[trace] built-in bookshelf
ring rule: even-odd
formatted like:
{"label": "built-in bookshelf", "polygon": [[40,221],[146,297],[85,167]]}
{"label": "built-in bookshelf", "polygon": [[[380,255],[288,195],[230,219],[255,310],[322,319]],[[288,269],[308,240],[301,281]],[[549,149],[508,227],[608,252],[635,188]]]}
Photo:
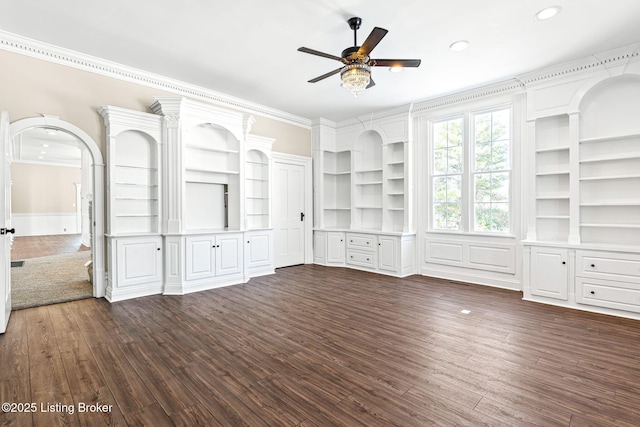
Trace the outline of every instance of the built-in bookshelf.
{"label": "built-in bookshelf", "polygon": [[582,243],[613,243],[623,245],[636,245],[640,238],[640,133],[606,137],[586,138],[580,139],[580,230]]}
{"label": "built-in bookshelf", "polygon": [[136,130],[127,130],[119,134],[111,145],[110,188],[111,219],[109,233],[114,234],[134,234],[155,233],[159,232],[159,194],[158,163],[157,142],[149,134]]}
{"label": "built-in bookshelf", "polygon": [[349,228],[351,224],[351,151],[334,152],[328,151],[323,151],[323,171],[322,176],[324,188],[323,201],[323,210],[325,225],[326,228]]}
{"label": "built-in bookshelf", "polygon": [[405,191],[406,175],[405,142],[394,142],[385,144],[386,153],[385,158],[385,169],[384,173],[385,181],[384,191],[385,197],[385,229],[391,231],[403,232],[405,224]]}
{"label": "built-in bookshelf", "polygon": [[246,220],[248,229],[259,229],[269,227],[270,198],[269,189],[269,164],[267,156],[259,150],[248,150],[245,162],[246,167],[245,184],[246,185],[245,194],[246,201],[245,210]]}
{"label": "built-in bookshelf", "polygon": [[567,241],[570,228],[570,154],[569,131],[569,115],[560,115],[538,119],[536,123],[535,132],[536,136],[535,143],[536,208],[536,228],[538,240],[545,241]]}
{"label": "built-in bookshelf", "polygon": [[365,230],[382,230],[383,224],[383,163],[382,158],[383,148],[382,139],[378,133],[370,131],[361,134],[356,142],[354,180],[354,220],[356,229]]}

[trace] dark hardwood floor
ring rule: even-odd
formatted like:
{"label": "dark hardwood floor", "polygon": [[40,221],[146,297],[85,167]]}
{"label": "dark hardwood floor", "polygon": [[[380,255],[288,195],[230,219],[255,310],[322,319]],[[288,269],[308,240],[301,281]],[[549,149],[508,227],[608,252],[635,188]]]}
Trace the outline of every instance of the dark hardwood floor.
{"label": "dark hardwood floor", "polygon": [[[400,279],[350,270],[309,265],[281,269],[274,275],[252,279],[250,283],[182,296],[154,296],[111,304],[100,298],[13,312],[7,332],[0,339],[0,402],[37,403],[34,413],[0,413],[0,425],[39,426],[67,425],[230,426],[468,426],[491,425],[518,426],[638,426],[640,422],[640,322],[521,301],[521,293],[416,276]],[[78,412],[79,403],[106,405],[110,412]]]}

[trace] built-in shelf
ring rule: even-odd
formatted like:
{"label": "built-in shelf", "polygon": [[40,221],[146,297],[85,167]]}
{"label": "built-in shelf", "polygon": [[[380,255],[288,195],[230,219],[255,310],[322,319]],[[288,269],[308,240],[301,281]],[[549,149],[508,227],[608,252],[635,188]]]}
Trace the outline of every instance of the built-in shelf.
{"label": "built-in shelf", "polygon": [[556,147],[551,147],[535,149],[536,153],[548,153],[557,152],[568,151],[570,147],[566,146],[560,146]]}
{"label": "built-in shelf", "polygon": [[640,178],[640,174],[629,174],[627,175],[605,175],[589,177],[579,177],[580,181],[594,181],[615,180],[620,180],[635,179]]}
{"label": "built-in shelf", "polygon": [[628,134],[623,134],[615,135],[600,137],[592,137],[579,139],[580,143],[589,143],[596,142],[594,143],[609,141],[614,141],[618,140],[631,139],[640,137],[640,133],[632,133]]}
{"label": "built-in shelf", "polygon": [[192,144],[185,144],[186,148],[211,152],[231,154],[238,154],[239,150],[235,149],[231,149],[213,146],[206,145]]}
{"label": "built-in shelf", "polygon": [[613,223],[580,223],[580,227],[599,228],[621,228],[636,229],[640,229],[640,224]]}

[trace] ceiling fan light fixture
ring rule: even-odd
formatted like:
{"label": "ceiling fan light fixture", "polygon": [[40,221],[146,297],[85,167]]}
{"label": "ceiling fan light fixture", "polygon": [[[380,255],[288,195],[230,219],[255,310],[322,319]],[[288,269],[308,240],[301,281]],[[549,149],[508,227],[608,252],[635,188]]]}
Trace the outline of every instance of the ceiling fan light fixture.
{"label": "ceiling fan light fixture", "polygon": [[364,90],[365,90],[371,81],[371,70],[368,64],[355,63],[344,66],[340,73],[343,87],[348,90],[356,97]]}
{"label": "ceiling fan light fixture", "polygon": [[552,18],[561,12],[562,8],[559,6],[551,6],[541,10],[537,13],[535,15],[535,20],[540,21],[547,20]]}
{"label": "ceiling fan light fixture", "polygon": [[404,69],[404,67],[399,65],[395,65],[389,68],[390,73],[391,72],[394,73],[398,73],[403,71]]}

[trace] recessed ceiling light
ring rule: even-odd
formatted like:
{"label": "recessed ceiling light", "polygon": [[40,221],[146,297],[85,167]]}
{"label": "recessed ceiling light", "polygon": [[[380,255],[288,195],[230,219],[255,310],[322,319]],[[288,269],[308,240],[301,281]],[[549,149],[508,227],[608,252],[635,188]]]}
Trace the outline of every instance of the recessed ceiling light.
{"label": "recessed ceiling light", "polygon": [[49,147],[49,144],[42,144],[42,147],[46,148]]}
{"label": "recessed ceiling light", "polygon": [[41,151],[40,154],[46,154],[46,151]]}
{"label": "recessed ceiling light", "polygon": [[38,156],[38,159],[44,159],[44,157],[42,156]]}
{"label": "recessed ceiling light", "polygon": [[460,40],[453,43],[449,46],[449,49],[453,51],[462,51],[468,48],[469,44],[469,42],[465,40]]}
{"label": "recessed ceiling light", "polygon": [[540,10],[537,14],[536,12],[535,18],[536,20],[541,21],[550,19],[560,13],[562,9],[560,6],[551,6]]}
{"label": "recessed ceiling light", "polygon": [[56,135],[56,130],[52,129],[48,129],[47,132],[47,134],[52,136],[55,135]]}
{"label": "recessed ceiling light", "polygon": [[402,72],[404,69],[404,67],[397,65],[390,67],[389,70],[390,72],[397,73]]}

